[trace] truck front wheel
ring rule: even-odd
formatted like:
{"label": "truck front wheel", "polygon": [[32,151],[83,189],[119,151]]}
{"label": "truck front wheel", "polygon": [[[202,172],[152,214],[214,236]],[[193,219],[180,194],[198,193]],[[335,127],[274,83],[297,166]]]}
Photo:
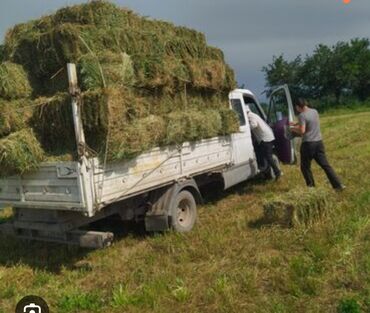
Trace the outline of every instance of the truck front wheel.
{"label": "truck front wheel", "polygon": [[176,200],[172,209],[171,216],[171,226],[175,231],[180,232],[187,232],[191,231],[194,226],[197,217],[197,213],[196,202],[192,193],[186,190],[184,190],[177,194]]}

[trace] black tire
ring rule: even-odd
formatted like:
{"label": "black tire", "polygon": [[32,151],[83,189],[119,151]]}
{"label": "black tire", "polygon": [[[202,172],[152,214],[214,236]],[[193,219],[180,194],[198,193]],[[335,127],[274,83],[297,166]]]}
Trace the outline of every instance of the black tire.
{"label": "black tire", "polygon": [[187,232],[191,231],[195,224],[197,217],[197,211],[196,202],[192,193],[186,190],[184,190],[177,194],[177,196],[174,205],[171,209],[171,219],[170,217],[171,228],[177,232]]}

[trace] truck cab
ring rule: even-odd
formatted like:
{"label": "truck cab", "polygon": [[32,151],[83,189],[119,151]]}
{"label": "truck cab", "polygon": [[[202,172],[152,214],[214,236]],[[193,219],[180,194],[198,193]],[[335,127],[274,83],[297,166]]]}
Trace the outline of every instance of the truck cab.
{"label": "truck cab", "polygon": [[260,172],[266,165],[259,152],[258,145],[249,126],[247,114],[247,108],[254,113],[260,116],[273,130],[275,137],[275,154],[279,161],[285,164],[294,164],[296,160],[295,151],[295,143],[293,139],[289,138],[286,134],[289,127],[289,123],[294,121],[295,115],[291,95],[287,84],[274,89],[270,96],[267,108],[263,108],[254,94],[249,89],[236,89],[229,93],[229,100],[230,108],[236,112],[239,118],[240,126],[239,133],[234,135],[233,142],[238,163],[242,163],[252,158],[256,160],[256,165]]}

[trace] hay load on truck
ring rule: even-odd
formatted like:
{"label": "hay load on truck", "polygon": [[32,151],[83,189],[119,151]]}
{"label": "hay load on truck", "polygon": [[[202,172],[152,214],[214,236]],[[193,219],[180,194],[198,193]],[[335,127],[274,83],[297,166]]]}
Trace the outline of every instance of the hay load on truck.
{"label": "hay load on truck", "polygon": [[[87,4],[66,8],[51,16],[17,26],[8,32],[5,41],[3,63],[10,69],[0,73],[5,80],[0,89],[0,105],[4,108],[0,114],[0,206],[11,206],[14,212],[13,220],[0,226],[2,233],[22,238],[76,244],[85,247],[99,248],[109,245],[113,239],[113,233],[89,230],[87,225],[109,216],[116,216],[124,220],[144,220],[147,231],[163,231],[170,228],[180,232],[190,231],[195,224],[198,204],[202,202],[201,187],[216,181],[221,182],[225,190],[256,175],[265,168],[256,151],[245,110],[246,106],[271,123],[277,138],[276,153],[280,160],[286,163],[294,162],[294,144],[284,134],[285,127],[294,117],[288,86],[279,87],[272,95],[267,116],[255,96],[248,90],[235,89],[233,73],[224,61],[222,52],[206,45],[204,37],[199,33],[167,23],[145,19],[106,2],[94,1]],[[23,85],[14,96],[10,87],[14,82]]]}

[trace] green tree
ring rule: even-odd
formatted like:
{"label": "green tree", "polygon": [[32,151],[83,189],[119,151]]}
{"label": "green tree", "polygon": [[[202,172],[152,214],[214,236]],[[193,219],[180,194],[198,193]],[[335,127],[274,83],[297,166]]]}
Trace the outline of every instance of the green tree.
{"label": "green tree", "polygon": [[356,96],[361,100],[366,100],[370,95],[370,43],[369,39],[359,39],[357,38],[352,40],[348,46],[346,53],[348,62],[347,69],[350,73],[350,86],[352,93]]}
{"label": "green tree", "polygon": [[306,58],[302,70],[302,76],[303,84],[306,88],[310,98],[317,98],[321,97],[328,92],[328,84],[329,86],[328,77],[332,76],[329,74],[332,71],[328,65],[331,59],[331,52],[330,48],[325,45],[320,45],[315,48],[313,56],[306,56]]}
{"label": "green tree", "polygon": [[332,48],[322,44],[317,46],[312,56],[307,56],[305,60],[302,73],[304,86],[307,88],[308,92],[312,98],[319,98],[332,95],[335,96],[336,101],[339,103],[343,90],[349,86],[348,75],[345,69],[345,56],[344,52],[346,47],[344,43],[339,43]]}
{"label": "green tree", "polygon": [[267,95],[271,92],[273,88],[280,85],[287,84],[293,89],[300,89],[301,81],[301,76],[302,60],[300,56],[297,56],[294,60],[290,62],[284,59],[283,55],[277,56],[279,57],[274,56],[272,63],[268,65],[263,67],[262,70],[265,74],[266,85],[267,89]]}
{"label": "green tree", "polygon": [[298,94],[305,97],[314,99],[321,98],[330,98],[334,97],[338,104],[344,95],[350,95],[356,97],[362,101],[370,97],[370,43],[369,39],[363,38],[355,38],[348,42],[340,42],[330,47],[320,43],[315,49],[311,55],[307,55],[304,60],[299,56],[292,61],[285,60],[283,56],[274,57],[272,63],[262,69],[265,74],[266,86],[269,92],[275,86],[287,83],[293,91],[293,95]]}

